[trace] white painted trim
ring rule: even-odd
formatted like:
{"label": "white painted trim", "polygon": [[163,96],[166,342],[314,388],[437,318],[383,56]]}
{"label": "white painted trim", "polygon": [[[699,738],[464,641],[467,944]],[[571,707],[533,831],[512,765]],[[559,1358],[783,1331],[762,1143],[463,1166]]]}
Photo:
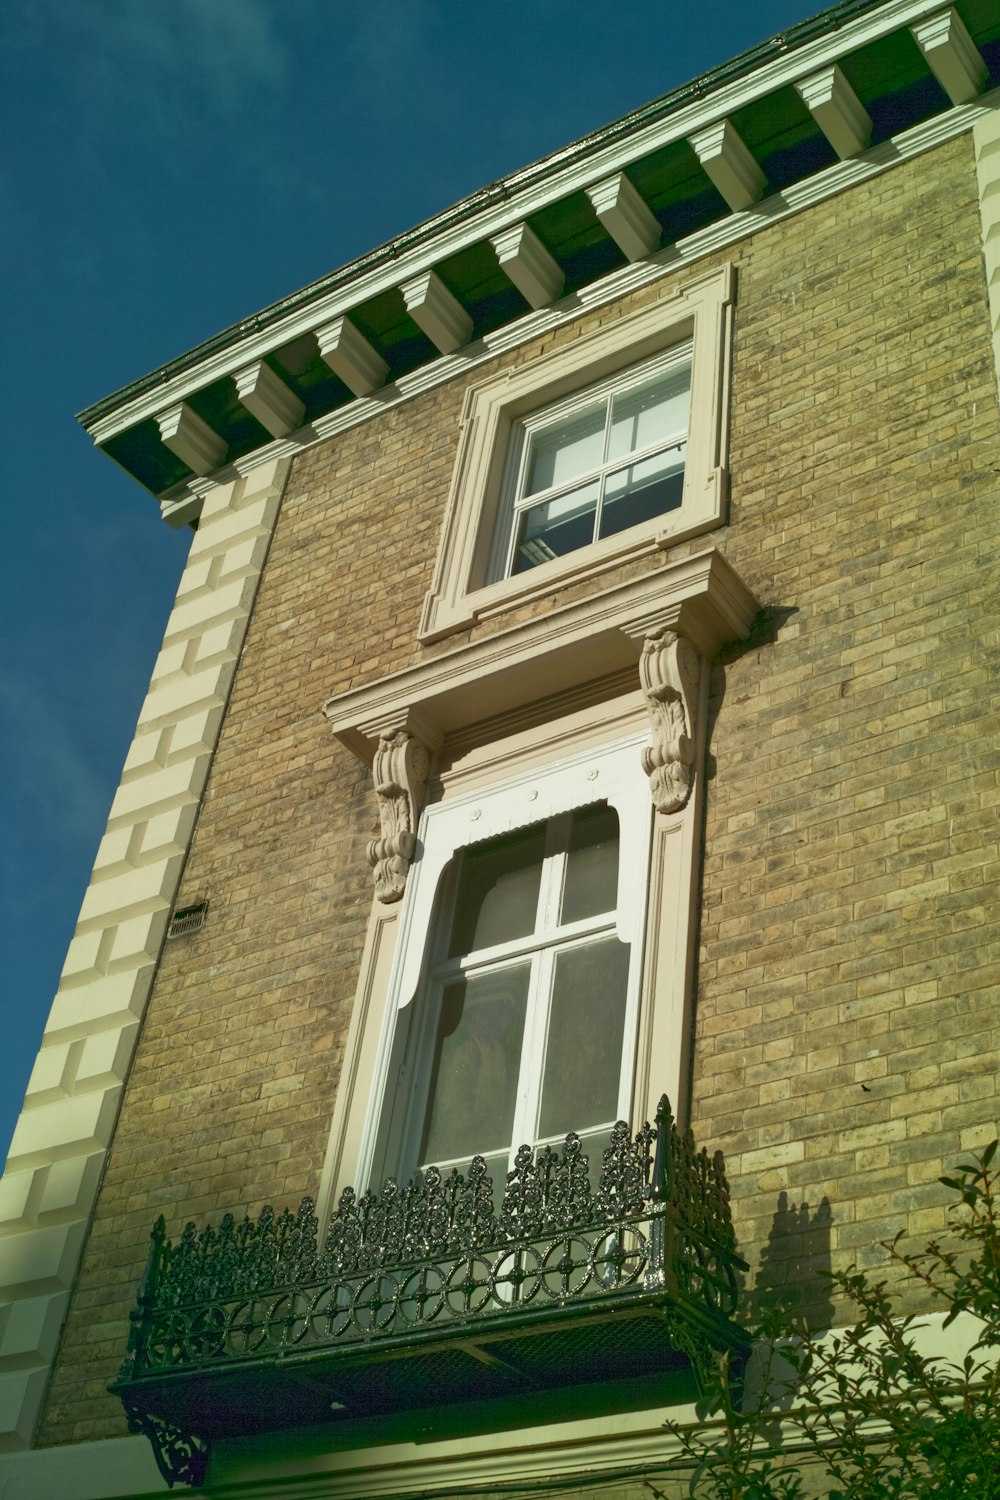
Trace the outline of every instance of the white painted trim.
{"label": "white painted trim", "polygon": [[764,173],[730,119],[724,119],[691,136],[689,142],[705,172],[733,212],[739,212],[749,208],[763,196],[766,180]]}
{"label": "white painted trim", "polygon": [[654,1117],[660,1093],[666,1092],[678,1120],[686,1125],[689,1115],[689,1088],[693,1038],[694,986],[703,855],[706,739],[711,660],[702,658],[692,730],[694,781],[691,798],[681,810],[670,814],[654,813],[644,952],[643,998],[637,1042],[635,1124]]}
{"label": "white painted trim", "polygon": [[588,189],[587,195],[602,225],[616,242],[629,261],[638,260],[654,253],[661,243],[661,228],[659,222],[627,175],[622,172]]}
{"label": "white painted trim", "polygon": [[184,401],[162,412],[156,418],[161,440],[165,447],[198,475],[207,475],[218,469],[225,459],[227,448],[225,441]]}
{"label": "white painted trim", "polygon": [[150,1444],[144,1437],[132,1436],[63,1445],[15,1453],[0,1453],[0,1495],[5,1500],[144,1500],[148,1497],[166,1495],[169,1490],[157,1467]]}
{"label": "white painted trim", "polygon": [[984,259],[993,347],[998,386],[1000,391],[1000,110],[980,119],[975,126],[973,138],[980,203]]}
{"label": "white painted trim", "polygon": [[493,237],[491,241],[499,266],[532,308],[537,310],[556,300],[561,294],[564,283],[564,274],[558,263],[543,245],[529,225],[521,222]]}
{"label": "white painted trim", "polygon": [[[691,396],[692,346],[684,339],[650,358],[631,362],[604,379],[593,381],[553,403],[547,403],[512,422],[508,437],[505,468],[493,527],[493,543],[485,581],[500,582],[515,575],[519,519],[527,511],[586,485],[596,486],[595,508],[591,518],[591,544],[600,540],[601,522],[608,499],[605,481],[629,464],[647,465],[650,460],[687,447]],[[628,454],[611,454],[611,443],[591,466],[560,483],[534,490],[528,480],[534,439],[598,402],[604,405],[605,441],[613,402],[629,390],[653,377],[680,373],[684,376],[684,419],[658,432],[656,441],[648,441]],[[668,511],[659,516],[655,530],[662,531]],[[522,576],[519,581],[523,584],[530,581]]]}
{"label": "white painted trim", "polygon": [[420,328],[443,354],[451,353],[470,342],[473,330],[473,320],[461,303],[449,290],[432,269],[410,282],[404,283],[400,288],[407,311]]}
{"label": "white painted trim", "polygon": [[[582,337],[544,357],[513,371],[504,371],[467,391],[460,439],[449,490],[435,570],[418,631],[421,641],[433,640],[573,582],[600,576],[627,558],[703,533],[724,521],[728,450],[728,390],[734,276],[728,266],[672,288],[660,301]],[[682,503],[678,509],[520,573],[487,581],[502,509],[504,481],[511,440],[519,420],[678,345],[693,345],[689,422]]]}
{"label": "white painted trim", "polygon": [[[489,790],[499,778],[522,770],[542,768],[586,746],[597,749],[624,734],[646,732],[648,717],[636,685],[637,675],[633,670],[623,695],[622,684],[608,685],[608,699],[581,710],[570,693],[550,700],[555,721],[542,727],[506,722],[490,731],[487,742],[472,749],[463,745],[454,753],[451,740],[437,777],[445,797],[476,789]],[[376,900],[372,905],[340,1077],[334,1103],[330,1134],[317,1201],[320,1221],[325,1223],[335,1205],[338,1190],[355,1180],[365,1116],[365,1104],[370,1092],[382,1015],[396,949],[401,905],[384,905]]]}
{"label": "white painted trim", "polygon": [[569,193],[584,189],[627,167],[632,162],[717,121],[762,96],[775,91],[865,45],[940,10],[940,0],[893,0],[876,12],[859,16],[835,31],[780,56],[753,73],[636,130],[629,135],[547,174],[543,182],[519,186],[519,173],[507,181],[503,199],[375,270],[360,273],[345,287],[341,287],[240,340],[238,347],[226,347],[152,391],[145,391],[96,420],[88,429],[98,444],[160,411],[165,402],[176,402],[363,303],[428,270],[467,247],[499,233]]}
{"label": "white painted trim", "polygon": [[[219,1442],[213,1453],[208,1476],[212,1500],[240,1500],[249,1495],[268,1500],[372,1500],[465,1489],[476,1494],[552,1480],[562,1490],[605,1474],[604,1494],[615,1475],[627,1470],[639,1483],[644,1473],[654,1476],[682,1455],[677,1439],[663,1427],[666,1419],[683,1426],[701,1426],[693,1403],[681,1403],[533,1426],[529,1425],[447,1439],[436,1438],[353,1446],[331,1434],[325,1445],[301,1433]],[[56,1446],[29,1452],[0,1454],[0,1492],[5,1500],[145,1500],[168,1493],[145,1438],[131,1437]],[[939,1357],[959,1366],[978,1334],[977,1320],[965,1312],[945,1329],[942,1314],[928,1314],[916,1329],[916,1342],[924,1357]]]}
{"label": "white painted trim", "polygon": [[967,104],[977,96],[989,75],[986,63],[957,12],[952,7],[909,28],[924,57],[953,105]]}
{"label": "white painted trim", "polygon": [[[419,368],[379,392],[378,398],[362,398],[319,418],[298,433],[244,455],[214,476],[218,482],[229,481],[277,458],[295,455],[386,412],[393,405],[416,397],[593,310],[597,310],[712,253],[788,219],[959,136],[1000,108],[1000,90],[995,90],[969,105],[958,107],[869,150],[863,156],[840,162],[754,205],[753,209],[724,219],[659,251],[654,257],[625,266],[541,311],[529,313],[460,351]],[[165,507],[181,506],[197,496],[196,482],[180,485],[160,502]],[[131,416],[124,424],[94,425],[90,432],[99,443],[133,422]],[[201,388],[201,379],[192,388]]]}
{"label": "white painted trim", "polygon": [[873,127],[871,119],[840,67],[833,66],[796,83],[796,92],[808,109],[836,153],[842,160],[859,154],[868,148]]}
{"label": "white painted trim", "polygon": [[[550,1481],[560,1492],[586,1494],[596,1480],[595,1495],[607,1495],[616,1478],[623,1489],[641,1485],[645,1475],[654,1479],[683,1457],[680,1440],[664,1428],[666,1420],[691,1429],[718,1426],[718,1419],[701,1420],[693,1404],[677,1404],[533,1427],[529,1426],[447,1440],[433,1439],[359,1448],[330,1444],[324,1452],[303,1442],[297,1453],[290,1442],[281,1453],[273,1439],[219,1445],[209,1472],[213,1500],[235,1500],[250,1492],[264,1500],[356,1500],[465,1490],[479,1496],[502,1486],[505,1492]],[[924,1357],[945,1359],[959,1368],[981,1325],[967,1313],[946,1328],[941,1313],[931,1313],[915,1329],[915,1343]],[[787,1452],[810,1454],[792,1430],[787,1431]],[[751,1359],[765,1357],[763,1348]],[[682,1466],[679,1477],[690,1478]]]}
{"label": "white painted trim", "polygon": [[507,1493],[518,1485],[534,1486],[549,1480],[562,1491],[578,1479],[581,1485],[603,1471],[633,1470],[638,1483],[644,1470],[654,1470],[680,1455],[679,1443],[663,1430],[666,1418],[694,1423],[694,1406],[681,1405],[481,1434],[445,1441],[429,1439],[362,1449],[335,1449],[333,1440],[325,1453],[280,1456],[260,1445],[221,1444],[210,1470],[212,1500],[233,1500],[251,1491],[265,1500],[293,1495],[304,1500],[382,1500],[386,1497],[466,1490],[477,1497],[501,1485]]}
{"label": "white painted trim", "polygon": [[389,366],[348,318],[344,316],[316,330],[316,337],[320,355],[330,368],[357,397],[364,396],[383,385],[389,370]]}
{"label": "white painted trim", "polygon": [[520,770],[513,778],[436,803],[423,811],[418,838],[418,854],[407,883],[392,973],[383,1004],[379,1040],[367,1094],[361,1150],[350,1185],[362,1188],[371,1185],[373,1163],[385,1101],[398,1014],[412,1004],[419,990],[443,872],[459,850],[517,828],[540,822],[598,800],[605,800],[619,812],[621,836],[617,911],[632,916],[631,929],[617,935],[638,950],[630,984],[638,997],[642,957],[642,931],[635,932],[635,913],[644,910],[651,813],[648,784],[640,762],[640,752],[649,737],[646,731],[598,748],[592,748],[554,764]]}
{"label": "white painted trim", "polygon": [[[325,710],[336,734],[360,758],[370,758],[382,730],[417,723],[439,749],[442,803],[432,803],[424,819],[461,819],[502,782],[509,781],[513,798],[549,775],[548,767],[585,764],[628,733],[637,746],[647,735],[635,722],[645,712],[637,664],[645,637],[673,628],[685,636],[702,658],[694,728],[695,790],[685,806],[671,814],[656,814],[634,1094],[634,1123],[653,1116],[660,1092],[668,1091],[679,1113],[686,1108],[687,1074],[684,1056],[689,1037],[701,837],[704,731],[710,662],[723,642],[747,636],[757,605],[723,557],[713,550],[573,604],[330,700]],[[410,883],[402,910],[373,902],[318,1200],[321,1222],[329,1216],[339,1190],[357,1183],[370,1100],[383,1097],[387,1008],[410,999],[441,863],[424,868],[419,895]],[[548,722],[525,724],[520,711],[525,705],[554,694]],[[464,738],[469,725],[489,717],[486,737],[470,749]],[[408,955],[405,963],[390,986],[397,951]],[[533,805],[540,817],[549,805],[540,796]],[[456,832],[441,845],[472,840]],[[517,812],[507,803],[500,813],[509,820]],[[486,835],[495,824],[477,819]]]}
{"label": "white painted trim", "polygon": [[234,379],[238,401],[276,438],[281,438],[302,425],[305,409],[304,404],[267,364],[261,361],[235,374]]}
{"label": "white painted trim", "polygon": [[590,748],[555,764],[524,769],[492,788],[481,787],[432,805],[423,812],[419,837],[420,852],[413,868],[418,878],[408,883],[401,920],[401,943],[407,954],[390,987],[393,1007],[400,1010],[410,1004],[418,989],[424,937],[431,929],[432,910],[441,872],[459,850],[585,805],[599,797],[629,815],[629,827],[623,817],[617,909],[624,910],[637,899],[636,881],[647,856],[646,841],[629,843],[629,835],[639,820],[634,815],[638,806],[649,808],[648,784],[640,768],[639,749],[648,742],[648,730],[597,749]]}
{"label": "white painted trim", "polygon": [[699,654],[712,661],[723,643],[748,636],[758,605],[749,590],[717,549],[711,549],[640,577],[629,580],[331,698],[323,708],[333,731],[356,756],[370,764],[380,737],[407,726],[434,746],[444,743],[449,734],[490,718],[498,735],[500,715],[516,716],[524,706],[625,670],[638,663],[642,636],[668,629],[684,634]]}
{"label": "white painted trim", "polygon": [[122,1087],[128,1075],[170,910],[173,905],[289,467],[277,461],[246,479],[210,487],[108,821],[14,1136],[0,1193],[0,1449],[26,1447],[31,1442],[117,1116]]}

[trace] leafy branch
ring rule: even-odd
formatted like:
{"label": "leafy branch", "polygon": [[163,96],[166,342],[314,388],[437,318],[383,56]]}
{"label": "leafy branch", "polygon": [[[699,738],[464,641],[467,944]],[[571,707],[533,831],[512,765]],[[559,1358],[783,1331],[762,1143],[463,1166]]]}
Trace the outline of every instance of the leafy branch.
{"label": "leafy branch", "polygon": [[[718,1359],[712,1387],[696,1407],[699,1427],[666,1424],[692,1467],[687,1493],[702,1500],[796,1500],[821,1492],[834,1500],[954,1500],[974,1494],[981,1500],[1000,1500],[1000,1172],[993,1169],[997,1141],[940,1180],[955,1196],[949,1209],[948,1244],[933,1240],[919,1253],[905,1249],[900,1236],[884,1247],[909,1284],[920,1287],[932,1310],[944,1311],[943,1328],[965,1313],[975,1319],[973,1342],[959,1364],[924,1350],[929,1312],[899,1314],[895,1293],[854,1266],[827,1277],[855,1314],[849,1325],[826,1337],[773,1327],[759,1329],[759,1359],[753,1389],[744,1392],[725,1358]],[[821,1475],[834,1487],[816,1490]]]}

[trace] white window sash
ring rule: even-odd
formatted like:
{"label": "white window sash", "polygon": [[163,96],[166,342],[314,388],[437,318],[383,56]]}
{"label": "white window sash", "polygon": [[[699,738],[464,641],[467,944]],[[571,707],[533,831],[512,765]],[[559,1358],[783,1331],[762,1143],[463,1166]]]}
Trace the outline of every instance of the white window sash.
{"label": "white window sash", "polygon": [[[613,397],[626,393],[650,377],[693,362],[693,341],[687,338],[666,352],[633,366],[520,420],[512,430],[488,572],[489,580],[498,581],[511,575],[518,515],[522,512],[593,481],[600,484],[602,493],[605,480],[614,472],[638,463],[685,442],[690,426],[690,413],[688,423],[634,453],[609,459],[606,455],[608,427],[610,423]],[[525,471],[531,436],[602,400],[606,402],[604,443],[605,455],[601,463],[568,481],[524,496]]]}
{"label": "white window sash", "polygon": [[428,957],[442,876],[450,861],[464,848],[602,800],[615,808],[619,818],[620,840],[615,932],[620,941],[633,947],[625,1032],[634,1039],[637,1028],[652,814],[647,777],[641,767],[641,749],[649,742],[647,733],[637,733],[611,747],[590,750],[552,766],[523,772],[499,786],[465,794],[428,807],[421,818],[416,857],[408,881],[400,918],[399,938],[389,984],[383,1032],[380,1038],[359,1161],[358,1181],[369,1183],[378,1143],[396,1031],[401,1014],[418,996]]}

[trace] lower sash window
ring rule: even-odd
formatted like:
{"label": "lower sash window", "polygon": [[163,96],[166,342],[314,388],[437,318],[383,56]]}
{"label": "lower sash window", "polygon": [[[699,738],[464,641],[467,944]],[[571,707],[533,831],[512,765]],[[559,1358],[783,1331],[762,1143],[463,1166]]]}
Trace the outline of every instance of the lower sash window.
{"label": "lower sash window", "polygon": [[637,742],[629,742],[427,809],[407,895],[363,1162],[364,1175],[375,1184],[388,1174],[401,1178],[429,1165],[464,1168],[474,1154],[484,1155],[499,1192],[518,1146],[556,1143],[575,1130],[595,1167],[615,1122],[631,1113],[651,810]]}

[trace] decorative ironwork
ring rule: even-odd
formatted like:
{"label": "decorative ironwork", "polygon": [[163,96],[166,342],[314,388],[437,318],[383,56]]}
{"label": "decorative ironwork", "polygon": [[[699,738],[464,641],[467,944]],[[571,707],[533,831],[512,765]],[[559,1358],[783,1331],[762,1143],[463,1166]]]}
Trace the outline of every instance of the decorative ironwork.
{"label": "decorative ironwork", "polygon": [[205,1441],[195,1436],[186,1434],[158,1417],[126,1401],[125,1408],[129,1431],[146,1436],[150,1442],[157,1465],[168,1486],[180,1482],[197,1487],[203,1483],[209,1454],[209,1446]]}
{"label": "decorative ironwork", "polygon": [[155,1416],[154,1392],[170,1374],[198,1375],[302,1357],[357,1355],[462,1333],[486,1338],[495,1326],[533,1325],[566,1309],[655,1302],[671,1344],[689,1355],[698,1374],[711,1347],[739,1347],[743,1337],[730,1321],[737,1302],[737,1258],[722,1156],[696,1150],[691,1133],[680,1133],[664,1097],[655,1120],[632,1135],[624,1122],[615,1125],[595,1187],[579,1137],[569,1134],[560,1150],[519,1148],[498,1208],[484,1158],[476,1157],[465,1174],[429,1168],[404,1186],[389,1178],[379,1193],[344,1190],[322,1242],[312,1200],[305,1197],[296,1213],[265,1208],[255,1220],[226,1215],[217,1228],[188,1225],[174,1244],[166,1238],[163,1218],[154,1225],[149,1263],[132,1321],[129,1351],[114,1389],[123,1396],[133,1429],[147,1432],[167,1481],[198,1482],[204,1447]]}

